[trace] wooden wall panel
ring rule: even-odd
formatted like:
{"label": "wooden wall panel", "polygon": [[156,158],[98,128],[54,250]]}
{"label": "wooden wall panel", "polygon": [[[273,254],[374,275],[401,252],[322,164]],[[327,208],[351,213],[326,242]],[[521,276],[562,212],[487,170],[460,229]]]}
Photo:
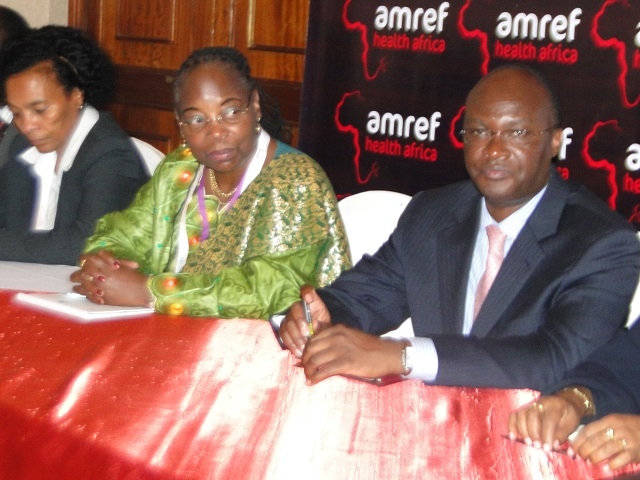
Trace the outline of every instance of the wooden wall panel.
{"label": "wooden wall panel", "polygon": [[[110,54],[117,64],[147,68],[176,69],[192,50],[201,46],[210,40],[213,20],[213,0],[124,0],[102,0],[102,8],[98,41]],[[192,4],[197,4],[195,9]]]}
{"label": "wooden wall panel", "polygon": [[297,0],[285,2],[275,2],[271,0],[249,0],[250,12],[248,21],[249,29],[249,48],[259,50],[290,53],[300,55],[304,54],[306,35],[306,29],[300,28],[299,25],[306,25],[308,14],[307,1]]}
{"label": "wooden wall panel", "polygon": [[116,27],[115,36],[117,40],[140,40],[146,42],[156,42],[173,44],[176,40],[175,33],[177,20],[176,15],[176,0],[117,0],[116,7]]}
{"label": "wooden wall panel", "polygon": [[110,110],[118,120],[127,126],[127,130],[130,135],[141,139],[149,143],[164,153],[168,153],[177,147],[181,141],[179,135],[176,136],[176,124],[173,112],[162,109],[156,109],[132,105],[121,104],[115,103]]}
{"label": "wooden wall panel", "polygon": [[280,2],[273,0],[237,0],[236,7],[234,46],[245,53],[249,59],[254,76],[267,79],[273,79],[291,81],[301,83],[303,78],[304,58],[304,48],[306,40],[306,27],[308,19],[308,0],[288,0]]}
{"label": "wooden wall panel", "polygon": [[116,99],[111,109],[122,126],[132,135],[147,141],[166,153],[180,144],[180,135],[173,119],[171,83],[179,64],[195,49],[209,45],[228,45],[239,49],[249,58],[253,75],[278,102],[293,132],[293,145],[297,144],[301,89],[302,84],[308,15],[308,0],[69,0],[69,25],[83,29],[95,37],[116,63],[118,80]]}

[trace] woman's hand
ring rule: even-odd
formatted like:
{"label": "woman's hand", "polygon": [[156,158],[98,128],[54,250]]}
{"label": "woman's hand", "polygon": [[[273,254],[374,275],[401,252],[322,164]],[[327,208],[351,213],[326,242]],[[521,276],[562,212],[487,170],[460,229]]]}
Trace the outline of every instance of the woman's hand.
{"label": "woman's hand", "polygon": [[558,448],[578,426],[582,417],[584,407],[581,403],[561,394],[555,394],[541,397],[534,403],[511,412],[508,421],[508,427],[510,438],[514,439],[520,437],[529,445],[541,447],[546,451]]}
{"label": "woman's hand", "polygon": [[91,301],[98,304],[129,306],[149,306],[152,302],[153,298],[147,286],[147,277],[138,272],[138,264],[132,261],[117,259],[109,251],[101,251],[95,254],[82,255],[80,259],[81,269],[72,273],[70,278],[72,282],[77,283],[73,288],[75,292],[84,295]]}
{"label": "woman's hand", "polygon": [[640,462],[640,415],[611,414],[584,426],[572,443],[572,450],[582,458],[596,464],[604,462],[606,466],[612,470],[623,467],[630,463]]}

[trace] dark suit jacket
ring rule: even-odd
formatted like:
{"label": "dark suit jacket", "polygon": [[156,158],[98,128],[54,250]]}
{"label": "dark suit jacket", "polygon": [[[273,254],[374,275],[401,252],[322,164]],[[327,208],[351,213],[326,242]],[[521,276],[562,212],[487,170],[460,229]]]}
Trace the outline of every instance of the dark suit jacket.
{"label": "dark suit jacket", "polygon": [[137,190],[148,178],[144,165],[129,137],[119,126],[110,114],[101,111],[99,120],[89,133],[79,150],[71,168],[63,174],[54,229],[48,232],[31,232],[30,228],[36,199],[36,183],[29,166],[17,159],[17,155],[31,146],[23,135],[18,135],[11,144],[9,161],[0,169],[0,260],[58,264],[75,264],[86,240],[93,232],[97,220],[108,212],[125,208],[129,204]]}
{"label": "dark suit jacket", "polygon": [[640,246],[634,229],[583,186],[563,181],[554,172],[544,195],[509,251],[468,336],[461,336],[468,276],[478,224],[481,195],[469,181],[417,194],[408,205],[390,238],[373,257],[366,256],[350,271],[343,273],[331,286],[319,291],[335,322],[342,322],[378,335],[394,328],[411,315],[415,335],[433,338],[439,359],[436,384],[541,389],[561,377],[612,336],[614,331],[624,323],[640,269]]}
{"label": "dark suit jacket", "polygon": [[562,380],[552,385],[542,393],[550,394],[570,385],[584,385],[591,390],[596,408],[596,415],[594,419],[604,416],[610,413],[621,413],[640,414],[640,322],[636,322],[630,330],[620,329],[608,343],[598,349],[583,363],[566,374]]}
{"label": "dark suit jacket", "polygon": [[16,137],[19,133],[17,129],[12,122],[7,128],[1,141],[0,142],[0,169],[6,164],[9,159],[11,145]]}

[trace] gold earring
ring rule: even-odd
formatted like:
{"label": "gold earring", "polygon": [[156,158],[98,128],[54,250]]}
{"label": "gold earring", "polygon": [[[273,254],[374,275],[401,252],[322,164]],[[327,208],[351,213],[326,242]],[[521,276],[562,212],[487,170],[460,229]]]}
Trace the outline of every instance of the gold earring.
{"label": "gold earring", "polygon": [[255,128],[256,133],[260,133],[262,128],[260,123],[261,119],[261,117],[260,116],[257,120],[258,123],[256,127]]}
{"label": "gold earring", "polygon": [[180,148],[186,148],[187,144],[186,146],[186,141],[183,135],[182,137],[182,141],[180,145]]}

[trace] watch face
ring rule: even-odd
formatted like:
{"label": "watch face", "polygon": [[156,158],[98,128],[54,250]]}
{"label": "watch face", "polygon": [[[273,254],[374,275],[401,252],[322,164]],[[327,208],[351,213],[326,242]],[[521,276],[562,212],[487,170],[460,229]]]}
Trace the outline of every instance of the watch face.
{"label": "watch face", "polygon": [[413,360],[414,347],[410,345],[405,344],[402,351],[402,365],[404,370],[403,375],[408,375],[412,372],[414,363]]}
{"label": "watch face", "polygon": [[406,354],[405,361],[406,361],[405,365],[408,373],[409,373],[413,370],[414,364],[414,347],[412,346],[407,346],[406,348],[405,346]]}

